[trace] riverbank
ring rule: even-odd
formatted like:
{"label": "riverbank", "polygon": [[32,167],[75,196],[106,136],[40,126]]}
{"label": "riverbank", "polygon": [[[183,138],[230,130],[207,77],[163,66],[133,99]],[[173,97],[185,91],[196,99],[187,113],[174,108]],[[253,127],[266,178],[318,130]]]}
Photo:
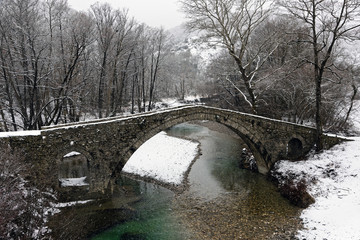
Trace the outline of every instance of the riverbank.
{"label": "riverbank", "polygon": [[[358,224],[360,220],[358,213],[360,211],[358,201],[360,198],[360,189],[358,185],[360,181],[360,138],[354,137],[352,142],[347,142],[336,146],[330,150],[325,151],[321,154],[310,153],[306,161],[293,162],[284,160],[277,164],[277,168],[289,175],[297,176],[298,181],[305,178],[308,184],[310,194],[315,198],[316,202],[306,209],[301,211],[300,217],[289,219],[287,221],[292,223],[290,227],[286,221],[278,224],[279,229],[274,230],[274,236],[265,234],[263,239],[278,239],[279,235],[287,239],[326,239],[331,240],[344,239],[357,240],[360,235]],[[214,232],[214,229],[221,229],[223,223],[227,221],[227,217],[222,218],[223,215],[219,209],[224,208],[231,208],[232,205],[222,204],[218,204],[214,202],[207,203],[199,202],[191,198],[187,199],[185,194],[177,198],[181,205],[190,203],[192,211],[182,211],[181,206],[179,211],[184,215],[184,219],[194,219],[190,221],[189,227],[196,228],[201,231],[196,233],[199,235],[199,239],[212,239],[212,236],[226,236],[226,227],[221,231]],[[261,232],[268,232],[263,229],[273,221],[263,221],[259,218],[260,223],[250,231],[249,222],[244,221],[242,226],[247,226],[250,233],[249,237],[254,237]],[[201,125],[205,125],[214,130],[220,130],[211,122],[202,122]],[[242,222],[238,219],[241,214],[239,211],[237,216],[233,210],[235,218],[231,218],[233,226],[235,222]],[[355,129],[360,129],[359,117],[355,118]],[[212,221],[209,226],[208,220]]]}
{"label": "riverbank", "polygon": [[188,230],[192,232],[193,239],[201,240],[220,239],[224,240],[243,239],[262,239],[267,240],[294,239],[299,229],[303,227],[299,215],[299,209],[293,206],[289,206],[286,199],[280,201],[273,199],[273,191],[255,191],[248,193],[248,196],[244,197],[244,193],[229,193],[219,198],[208,201],[204,201],[187,194],[178,195],[174,201],[174,209],[181,218],[183,223]]}
{"label": "riverbank", "polygon": [[352,133],[355,137],[349,138],[353,141],[343,143],[335,146],[329,150],[324,151],[320,154],[310,153],[305,161],[292,162],[285,160],[277,163],[276,167],[283,175],[292,176],[294,183],[305,179],[310,194],[315,198],[315,203],[303,210],[300,217],[305,227],[300,229],[296,237],[300,239],[323,240],[323,239],[332,240],[344,239],[349,240],[358,240],[360,235],[360,230],[359,226],[360,220],[360,205],[359,201],[360,197],[360,101],[356,101],[351,117],[353,124]]}
{"label": "riverbank", "polygon": [[287,161],[278,162],[276,166],[284,175],[291,176],[295,182],[303,179],[307,182],[309,192],[315,199],[315,203],[311,205],[306,209],[302,211],[301,218],[304,224],[304,228],[299,231],[297,235],[298,239],[322,239],[335,240],[339,239],[358,240],[360,235],[359,222],[360,224],[360,206],[359,202],[360,196],[360,136],[352,140],[354,141],[340,144],[320,154],[311,154],[306,161],[293,162]]}
{"label": "riverbank", "polygon": [[[241,153],[243,143],[237,135],[227,128],[214,122],[204,121],[200,122],[191,122],[168,131],[168,134],[200,142],[200,148],[203,152],[190,168],[197,171],[189,176],[184,174],[187,185],[174,199],[172,208],[181,219],[183,225],[192,233],[193,239],[237,239],[241,238],[250,239],[260,238],[265,239],[293,239],[301,225],[299,217],[300,209],[293,206],[277,192],[276,187],[262,175],[239,169],[237,158]],[[145,144],[150,144],[150,149],[157,149],[156,145],[151,140]],[[234,158],[230,162],[222,155],[226,153]],[[171,153],[168,157],[160,156],[164,159],[171,158]],[[144,151],[141,146],[137,151]],[[211,175],[211,179],[204,176]],[[168,141],[167,146],[172,144]],[[164,182],[159,185],[164,186]]]}

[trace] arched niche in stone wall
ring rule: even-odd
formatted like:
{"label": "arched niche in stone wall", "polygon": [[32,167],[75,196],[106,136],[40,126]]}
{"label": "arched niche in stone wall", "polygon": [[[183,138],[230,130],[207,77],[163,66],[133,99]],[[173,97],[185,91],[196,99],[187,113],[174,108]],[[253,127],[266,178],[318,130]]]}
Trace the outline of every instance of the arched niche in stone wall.
{"label": "arched niche in stone wall", "polygon": [[288,157],[291,159],[296,159],[300,158],[303,154],[303,144],[301,140],[297,138],[292,138],[288,143]]}
{"label": "arched niche in stone wall", "polygon": [[71,151],[64,155],[59,163],[58,170],[58,176],[61,187],[74,186],[83,186],[88,185],[89,167],[89,162],[86,156],[79,152],[75,151]]}

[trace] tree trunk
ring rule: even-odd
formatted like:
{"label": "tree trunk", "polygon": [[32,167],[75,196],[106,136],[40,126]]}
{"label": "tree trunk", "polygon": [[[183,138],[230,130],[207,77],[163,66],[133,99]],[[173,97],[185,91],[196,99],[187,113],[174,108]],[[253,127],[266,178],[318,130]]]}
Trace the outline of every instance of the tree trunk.
{"label": "tree trunk", "polygon": [[316,151],[318,152],[322,150],[323,148],[323,139],[322,137],[323,133],[322,118],[321,114],[322,104],[321,97],[322,99],[321,88],[321,79],[317,79],[316,82],[316,114],[315,118],[316,124]]}
{"label": "tree trunk", "polygon": [[348,120],[353,107],[353,104],[358,91],[358,88],[354,85],[356,84],[352,84],[353,92],[351,99],[350,106],[347,112],[346,117],[344,121],[341,125],[341,127],[345,125]]}
{"label": "tree trunk", "polygon": [[0,120],[0,130],[1,132],[1,127],[3,124],[4,128],[5,133],[6,132],[10,131],[9,130],[7,126],[5,115],[3,111],[1,104],[0,106],[0,113],[2,120],[1,122]]}
{"label": "tree trunk", "polygon": [[100,73],[98,91],[98,117],[101,118],[102,118],[102,113],[104,101],[104,96],[105,80],[106,72],[105,70],[107,57],[107,53],[105,52],[104,51],[103,56],[102,63]]}

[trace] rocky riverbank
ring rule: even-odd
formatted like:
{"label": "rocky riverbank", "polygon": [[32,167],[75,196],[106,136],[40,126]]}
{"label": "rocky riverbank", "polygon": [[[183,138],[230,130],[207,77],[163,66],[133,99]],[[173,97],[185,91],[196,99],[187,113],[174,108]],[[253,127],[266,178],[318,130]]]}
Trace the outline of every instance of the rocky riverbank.
{"label": "rocky riverbank", "polygon": [[[267,188],[260,187],[254,191],[250,192],[244,192],[244,188],[237,191],[230,191],[214,199],[209,200],[205,200],[201,197],[196,197],[188,189],[181,194],[178,194],[174,200],[174,208],[192,234],[197,239],[295,239],[298,230],[302,228],[302,224],[299,217],[301,209],[289,204],[286,199],[279,200],[279,194],[274,194],[276,191],[276,186],[269,182],[265,177],[261,176],[260,184],[266,184]],[[241,148],[246,147],[245,143],[241,144],[240,137],[229,129],[222,125],[214,122],[205,121],[197,122],[190,123],[203,126],[213,131],[230,136],[239,140],[239,144]],[[256,175],[252,175],[255,174],[247,170],[246,174],[250,180]],[[201,139],[191,139],[192,140],[199,140],[201,150],[203,148]]]}
{"label": "rocky riverbank", "polygon": [[250,194],[248,198],[239,198],[238,193],[233,193],[222,198],[209,201],[203,201],[199,199],[195,199],[187,194],[178,195],[174,202],[176,213],[181,216],[182,220],[194,237],[193,239],[201,240],[216,239],[230,240],[237,239],[267,239],[271,240],[288,239],[296,239],[297,230],[303,226],[299,217],[301,211],[294,217],[294,208],[285,208],[280,211],[276,208],[268,201],[268,196],[264,197],[261,193]]}

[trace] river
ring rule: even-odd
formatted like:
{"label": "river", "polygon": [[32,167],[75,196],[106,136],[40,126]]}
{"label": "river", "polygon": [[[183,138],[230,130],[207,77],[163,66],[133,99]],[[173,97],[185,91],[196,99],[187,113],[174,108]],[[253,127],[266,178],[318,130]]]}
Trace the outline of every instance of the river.
{"label": "river", "polygon": [[[80,207],[74,207],[67,209],[56,218],[58,229],[54,233],[74,239],[152,239],[156,240],[181,239],[292,239],[300,225],[299,217],[300,209],[289,204],[277,191],[275,186],[262,175],[238,168],[238,163],[244,143],[238,137],[228,130],[210,122],[201,122],[200,124],[188,123],[181,124],[171,128],[166,132],[170,135],[194,140],[200,143],[200,156],[193,164],[187,178],[187,188],[179,194],[157,185],[134,180],[124,177],[118,180],[118,192],[111,199],[86,204]],[[69,231],[65,226],[68,221],[59,219],[70,219],[77,228]]]}

